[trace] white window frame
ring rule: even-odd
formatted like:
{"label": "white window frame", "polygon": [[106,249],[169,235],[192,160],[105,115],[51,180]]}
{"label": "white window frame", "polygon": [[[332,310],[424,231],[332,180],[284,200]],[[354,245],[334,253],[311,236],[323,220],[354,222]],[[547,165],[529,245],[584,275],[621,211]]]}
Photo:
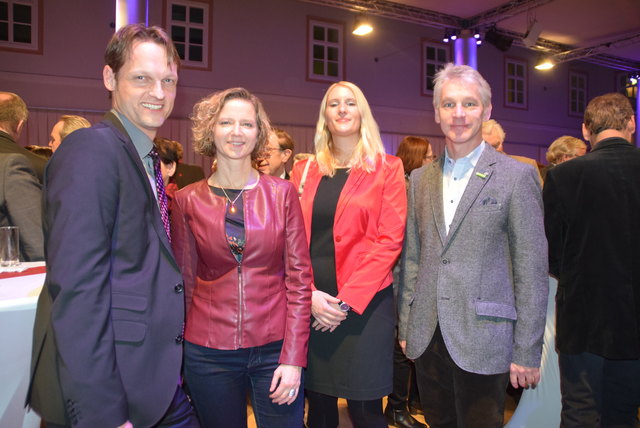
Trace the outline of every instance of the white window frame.
{"label": "white window frame", "polygon": [[[421,94],[427,96],[433,96],[433,89],[430,89],[428,84],[429,80],[433,81],[436,73],[448,63],[451,62],[451,47],[447,44],[426,39],[422,39],[421,48]],[[427,48],[436,49],[436,59],[431,59],[427,57]],[[445,56],[443,60],[439,59],[438,52],[444,52]]]}
{"label": "white window frame", "polygon": [[[173,35],[172,27],[177,26],[185,29],[185,38],[184,42],[176,42],[174,39],[174,44],[184,45],[184,52],[185,58],[181,60],[181,65],[186,68],[203,69],[210,69],[210,29],[211,19],[210,15],[211,7],[210,3],[205,1],[175,0],[167,0],[165,13],[166,19],[165,27],[170,35]],[[184,6],[187,9],[185,21],[174,21],[172,14],[172,5]],[[203,9],[203,23],[189,22],[189,10],[193,8]],[[189,48],[192,46],[201,46],[202,50],[202,61],[189,60]],[[189,33],[190,29],[198,29],[202,31],[202,45],[191,43],[189,39]]]}
{"label": "white window frame", "polygon": [[[37,53],[41,53],[40,49],[41,41],[40,27],[41,11],[41,0],[0,0],[0,2],[8,4],[8,13],[7,20],[0,21],[2,23],[6,23],[8,27],[8,40],[0,40],[0,49],[5,50],[21,51]],[[31,23],[27,24],[18,23],[14,22],[13,11],[13,4],[31,6]],[[31,43],[14,42],[14,25],[29,25],[31,30]]]}
{"label": "white window frame", "polygon": [[[504,101],[505,107],[524,109],[528,109],[528,68],[527,61],[521,59],[505,57],[505,66],[504,70],[505,76],[505,86]],[[515,72],[510,72],[509,67],[513,66]]]}
{"label": "white window frame", "polygon": [[[307,80],[311,81],[330,82],[335,82],[345,80],[345,47],[344,39],[345,37],[344,24],[337,22],[328,21],[321,19],[308,17],[307,34]],[[325,31],[325,39],[321,41],[314,39],[314,27],[322,27]],[[326,36],[329,30],[334,30],[338,32],[338,42],[330,42]],[[323,62],[323,74],[318,74],[314,73],[314,66],[316,62]],[[336,64],[337,68],[337,76],[328,75],[328,68],[329,64]],[[314,48],[320,47],[323,51],[323,58],[314,58]],[[328,55],[329,49],[337,49],[336,60],[329,60]]]}
{"label": "white window frame", "polygon": [[588,76],[586,73],[574,70],[569,70],[569,81],[568,85],[569,89],[568,98],[569,115],[572,116],[583,117],[586,108],[588,96],[587,89],[588,91]]}

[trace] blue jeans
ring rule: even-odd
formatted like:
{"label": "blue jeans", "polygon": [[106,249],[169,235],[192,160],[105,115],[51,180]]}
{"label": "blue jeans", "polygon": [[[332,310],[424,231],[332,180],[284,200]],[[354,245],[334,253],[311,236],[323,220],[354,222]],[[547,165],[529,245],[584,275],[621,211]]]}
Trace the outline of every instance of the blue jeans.
{"label": "blue jeans", "polygon": [[282,405],[274,404],[269,397],[269,390],[274,371],[277,369],[283,341],[276,341],[262,346],[235,350],[218,350],[197,345],[189,342],[185,342],[184,365],[184,378],[202,426],[208,428],[242,428],[247,426],[246,413],[246,396],[249,389],[258,428],[299,428],[303,426],[304,401],[302,380],[297,399],[290,405]]}

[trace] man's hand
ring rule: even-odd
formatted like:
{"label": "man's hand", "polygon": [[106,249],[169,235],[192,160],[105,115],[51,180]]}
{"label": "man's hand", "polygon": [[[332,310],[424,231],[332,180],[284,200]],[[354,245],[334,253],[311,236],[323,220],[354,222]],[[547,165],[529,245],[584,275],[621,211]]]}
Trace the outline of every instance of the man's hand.
{"label": "man's hand", "polygon": [[540,369],[522,366],[511,362],[510,371],[510,377],[511,385],[515,388],[521,387],[527,389],[530,387],[534,388],[539,383],[540,379]]}

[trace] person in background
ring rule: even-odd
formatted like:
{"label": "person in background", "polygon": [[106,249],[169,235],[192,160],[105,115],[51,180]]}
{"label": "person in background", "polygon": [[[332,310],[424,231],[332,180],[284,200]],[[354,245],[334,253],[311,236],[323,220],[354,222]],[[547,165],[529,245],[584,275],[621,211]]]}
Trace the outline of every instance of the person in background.
{"label": "person in background", "polygon": [[27,121],[29,112],[25,103],[20,96],[14,93],[0,91],[0,153],[15,153],[24,155],[29,162],[32,170],[35,172],[39,182],[42,183],[45,168],[47,160],[27,150],[17,143]]}
{"label": "person in background", "polygon": [[570,136],[561,136],[552,142],[546,153],[546,160],[550,163],[540,171],[544,180],[549,169],[557,165],[566,161],[586,154],[587,148],[586,144],[580,139]]}
{"label": "person in background", "polygon": [[315,138],[316,157],[296,163],[291,179],[298,189],[306,165],[310,162],[301,201],[311,253],[314,277],[312,301],[313,322],[309,350],[309,364],[306,374],[306,392],[309,405],[307,423],[310,428],[338,427],[337,397],[345,398],[355,428],[380,428],[388,426],[382,410],[382,398],[392,391],[394,329],[395,323],[392,282],[392,269],[401,250],[406,216],[406,193],[402,163],[398,158],[385,154],[378,127],[363,92],[351,82],[339,82],[329,87],[321,103]]}
{"label": "person in background", "polygon": [[[422,413],[415,373],[414,363],[406,357],[397,339],[396,338],[394,350],[393,383],[393,391],[387,398],[387,403],[384,413],[388,423],[393,426],[401,428],[423,428],[427,426],[414,418],[411,413]],[[402,161],[405,175],[405,182],[408,190],[410,173],[414,170],[433,161],[434,157],[430,143],[427,139],[415,136],[406,136],[400,142],[396,154]],[[394,292],[397,292],[397,285],[399,281],[399,264],[394,269]]]}
{"label": "person in background", "polygon": [[49,141],[49,146],[54,153],[57,150],[63,140],[72,132],[78,129],[85,128],[89,128],[91,125],[89,121],[82,116],[72,115],[62,115],[57,123],[52,128]]}
{"label": "person in background", "polygon": [[53,154],[53,150],[49,147],[33,145],[28,145],[24,148],[31,152],[46,159],[50,159]]}
{"label": "person in background", "polygon": [[28,160],[23,155],[15,153],[0,153],[0,226],[17,226],[19,235],[21,261],[37,261],[44,260],[44,241],[42,229],[42,188]]}
{"label": "person in background", "polygon": [[173,109],[178,79],[179,56],[170,38],[162,28],[135,24],[122,27],[112,37],[107,46],[102,77],[104,85],[110,94],[112,109],[99,124],[70,133],[47,165],[45,180],[45,239],[47,275],[38,303],[34,328],[31,373],[27,403],[45,420],[47,428],[66,427],[83,428],[106,427],[199,427],[195,413],[181,386],[181,370],[183,351],[184,297],[183,279],[170,245],[170,233],[163,184],[153,139]]}
{"label": "person in background", "polygon": [[635,114],[629,99],[619,93],[609,93],[592,99],[586,106],[582,128],[584,139],[591,143],[591,152],[553,167],[548,171],[543,193],[546,232],[548,237],[550,274],[558,279],[556,299],[556,345],[558,352],[562,400],[561,427],[637,427],[640,402],[640,253],[640,150],[632,145],[633,135],[636,130]]}
{"label": "person in background", "polygon": [[231,88],[208,96],[195,105],[193,116],[194,147],[198,153],[216,159],[216,169],[208,179],[190,185],[176,193],[172,213],[173,247],[185,280],[186,311],[184,376],[203,427],[246,427],[246,397],[249,390],[258,428],[293,428],[302,426],[304,406],[302,369],[306,366],[310,319],[311,271],[302,215],[295,187],[288,181],[258,173],[252,164],[264,151],[270,128],[267,116],[259,99],[242,88]]}
{"label": "person in background", "polygon": [[415,360],[418,385],[426,422],[433,428],[448,427],[502,427],[507,381],[515,387],[533,387],[538,383],[548,288],[547,242],[545,238],[540,187],[535,170],[498,152],[483,141],[482,124],[489,119],[492,110],[491,89],[485,79],[470,66],[448,64],[436,75],[433,101],[436,120],[445,136],[445,154],[435,161],[413,172],[410,179],[409,202],[406,236],[402,253],[399,292],[399,340],[408,358]]}
{"label": "person in background", "polygon": [[294,142],[291,136],[283,130],[278,128],[272,128],[272,132],[269,137],[266,150],[267,154],[260,167],[260,171],[266,174],[279,177],[287,180],[290,178],[288,173],[285,168],[287,163],[293,154],[294,146]]}
{"label": "person in background", "polygon": [[[491,145],[496,151],[506,154],[504,151],[504,142],[506,138],[506,133],[500,124],[493,119],[491,119],[483,123],[482,130],[482,134],[484,141]],[[533,167],[538,175],[540,186],[543,182],[537,163],[534,159],[523,156],[513,155],[507,155],[518,161],[524,163]]]}
{"label": "person in background", "polygon": [[167,197],[169,213],[171,210],[172,202],[178,187],[173,178],[176,172],[177,166],[182,156],[183,150],[181,145],[179,142],[162,137],[154,137],[154,145],[158,153],[161,162],[160,164],[162,177]]}

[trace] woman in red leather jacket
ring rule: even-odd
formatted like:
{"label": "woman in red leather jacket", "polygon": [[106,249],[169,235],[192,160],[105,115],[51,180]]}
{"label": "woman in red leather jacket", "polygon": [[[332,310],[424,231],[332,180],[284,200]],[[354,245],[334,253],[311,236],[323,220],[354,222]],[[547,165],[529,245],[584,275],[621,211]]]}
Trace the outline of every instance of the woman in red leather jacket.
{"label": "woman in red leather jacket", "polygon": [[309,347],[309,362],[305,379],[305,388],[309,405],[307,423],[310,428],[335,428],[338,424],[337,397],[345,398],[355,428],[386,428],[387,424],[382,412],[382,397],[392,391],[392,362],[395,320],[392,286],[392,269],[401,251],[406,219],[406,194],[402,161],[385,153],[378,128],[365,97],[357,86],[348,82],[339,82],[330,87],[322,100],[315,138],[316,158],[295,164],[291,180],[299,187],[302,177],[306,176],[301,201],[310,247],[314,278],[312,305],[313,322]]}
{"label": "woman in red leather jacket", "polygon": [[217,161],[215,172],[207,179],[188,186],[176,193],[172,214],[172,238],[173,248],[184,277],[186,306],[184,377],[203,427],[246,427],[246,394],[249,389],[258,427],[301,427],[303,419],[302,368],[306,366],[310,319],[311,273],[303,220],[295,187],[287,181],[261,174],[251,166],[263,153],[270,129],[267,117],[259,100],[241,87],[212,94],[195,105],[192,119],[196,151]]}

